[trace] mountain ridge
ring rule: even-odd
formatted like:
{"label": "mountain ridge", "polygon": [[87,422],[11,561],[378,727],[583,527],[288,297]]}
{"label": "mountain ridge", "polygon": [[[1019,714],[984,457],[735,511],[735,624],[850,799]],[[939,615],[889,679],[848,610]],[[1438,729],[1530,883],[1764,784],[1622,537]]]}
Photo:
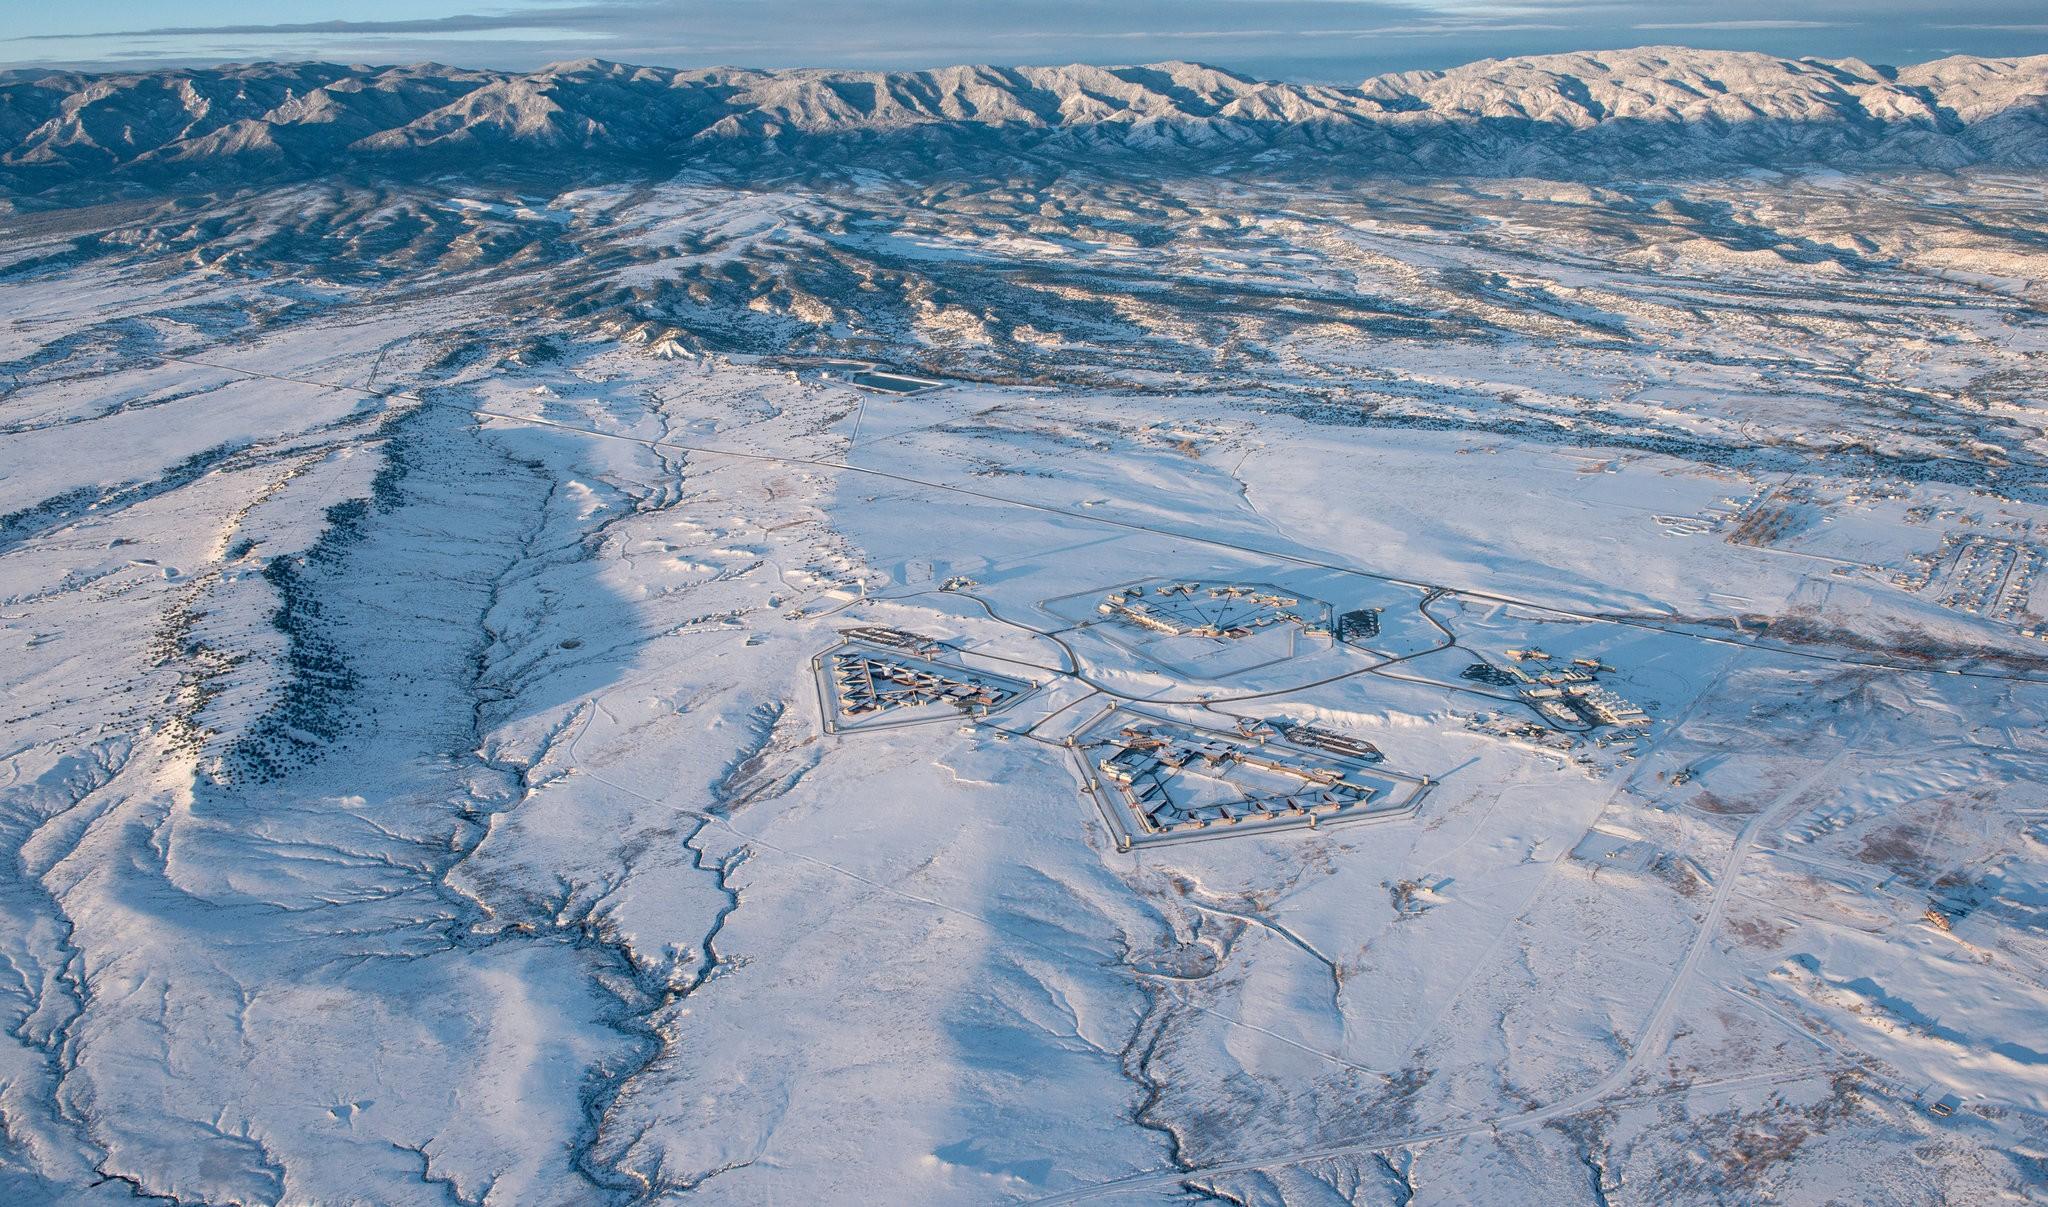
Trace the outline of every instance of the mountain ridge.
{"label": "mountain ridge", "polygon": [[2048,56],[2008,59],[1955,56],[1906,67],[1669,47],[1481,60],[1451,69],[1382,74],[1352,86],[1266,82],[1205,64],[1177,61],[1116,67],[967,65],[906,72],[726,68],[667,69],[583,58],[519,73],[423,64],[392,66],[268,63],[121,73],[16,70],[0,76],[0,188],[19,197],[99,182],[133,189],[262,183],[335,171],[484,170],[512,165],[667,173],[687,167],[778,173],[864,169],[937,175],[1009,162],[1066,168],[1109,158],[1142,167],[1257,165],[1262,169],[1591,176],[1617,171],[1659,174],[1769,167],[2033,167],[2048,164]]}

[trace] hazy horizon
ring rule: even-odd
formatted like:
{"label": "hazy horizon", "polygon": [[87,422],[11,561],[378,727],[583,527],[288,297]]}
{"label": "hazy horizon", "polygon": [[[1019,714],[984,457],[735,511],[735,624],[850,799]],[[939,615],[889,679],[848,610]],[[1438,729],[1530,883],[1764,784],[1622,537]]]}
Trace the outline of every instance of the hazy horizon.
{"label": "hazy horizon", "polygon": [[1942,5],[1927,0],[1731,2],[1702,19],[1698,7],[1642,0],[1539,0],[1502,4],[1441,0],[1140,0],[1117,4],[1056,0],[1000,7],[948,5],[932,0],[862,0],[827,6],[811,0],[767,0],[743,9],[702,10],[676,2],[525,0],[492,6],[452,0],[320,2],[293,6],[232,0],[199,0],[169,8],[127,0],[20,13],[0,42],[0,66],[124,70],[260,61],[435,62],[474,68],[529,70],[548,63],[592,57],[662,67],[748,66],[899,70],[962,64],[1140,63],[1176,59],[1203,61],[1262,78],[1337,83],[1390,71],[1439,68],[1485,58],[1660,45],[1908,64],[1955,54],[2014,56],[2048,53],[2048,25],[2035,6],[2001,0]]}

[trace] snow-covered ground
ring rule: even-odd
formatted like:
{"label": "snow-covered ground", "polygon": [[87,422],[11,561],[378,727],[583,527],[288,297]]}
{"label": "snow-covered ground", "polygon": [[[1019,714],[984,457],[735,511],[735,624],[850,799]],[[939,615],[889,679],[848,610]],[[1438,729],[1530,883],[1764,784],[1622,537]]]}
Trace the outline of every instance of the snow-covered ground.
{"label": "snow-covered ground", "polygon": [[[13,1202],[920,1202],[1594,1203],[2038,1201],[2048,1183],[2048,641],[2048,571],[2010,616],[1957,604],[1967,567],[1916,578],[1955,535],[2046,546],[2039,248],[1949,215],[2038,216],[2038,180],[1885,180],[1855,194],[1822,177],[1628,193],[1511,182],[1368,197],[1210,182],[963,199],[847,191],[587,190],[553,199],[306,191],[194,213],[112,211],[7,231],[0,379],[0,945],[0,1197]],[[1071,736],[1117,707],[1217,732],[1261,721],[1369,741],[1389,772],[1428,781],[1409,815],[1120,847]],[[829,729],[814,659],[859,625],[921,635],[930,662],[1025,685],[1001,711]],[[1176,638],[1170,656],[1088,602],[1122,584],[1251,583],[1371,619],[1369,632]],[[978,378],[904,396],[857,391],[815,358],[833,355]],[[1543,709],[1583,681],[1648,714],[1642,726]]]}

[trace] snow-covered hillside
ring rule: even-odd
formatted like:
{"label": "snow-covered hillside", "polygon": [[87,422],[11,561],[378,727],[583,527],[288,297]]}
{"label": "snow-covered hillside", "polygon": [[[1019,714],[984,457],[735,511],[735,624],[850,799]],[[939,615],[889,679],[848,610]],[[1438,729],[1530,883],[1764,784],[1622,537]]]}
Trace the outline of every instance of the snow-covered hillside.
{"label": "snow-covered hillside", "polygon": [[[1273,1204],[2037,1203],[2048,1166],[2048,177],[2013,165],[2037,154],[2041,64],[1950,60],[1913,69],[1640,50],[1485,64],[1328,90],[1259,84],[1206,68],[967,70],[884,77],[572,67],[535,75],[293,66],[4,84],[9,179],[88,190],[13,196],[0,242],[0,1203],[1242,1203]],[[1338,159],[1209,173],[1180,170],[1243,139],[1244,164],[1283,144],[1486,167],[1362,181]],[[1599,161],[1694,146],[1704,164],[1776,147],[1797,170],[1617,173]],[[577,178],[442,169],[529,148]],[[915,175],[853,170],[886,144],[931,153]]]}

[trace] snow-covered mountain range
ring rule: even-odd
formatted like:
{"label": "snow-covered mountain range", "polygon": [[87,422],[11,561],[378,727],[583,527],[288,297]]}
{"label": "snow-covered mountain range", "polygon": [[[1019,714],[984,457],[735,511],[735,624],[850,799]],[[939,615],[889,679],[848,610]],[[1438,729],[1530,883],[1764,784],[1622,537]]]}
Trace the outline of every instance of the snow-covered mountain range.
{"label": "snow-covered mountain range", "polygon": [[300,62],[125,74],[17,71],[0,76],[0,188],[27,193],[113,177],[146,186],[274,181],[343,168],[376,172],[518,164],[587,172],[599,165],[656,172],[696,164],[788,174],[793,168],[838,167],[941,174],[1003,158],[1063,163],[1138,156],[1154,166],[1257,160],[1274,170],[1331,166],[1406,174],[1464,173],[1593,176],[1619,171],[1685,173],[1749,166],[2018,166],[2048,163],[2048,56],[2020,59],[1953,57],[1900,69],[1836,60],[1661,47],[1475,62],[1455,69],[1380,76],[1351,87],[1265,82],[1187,61],[1127,67],[957,67],[901,73],[646,68],[585,59],[520,74],[428,65],[373,67]]}

